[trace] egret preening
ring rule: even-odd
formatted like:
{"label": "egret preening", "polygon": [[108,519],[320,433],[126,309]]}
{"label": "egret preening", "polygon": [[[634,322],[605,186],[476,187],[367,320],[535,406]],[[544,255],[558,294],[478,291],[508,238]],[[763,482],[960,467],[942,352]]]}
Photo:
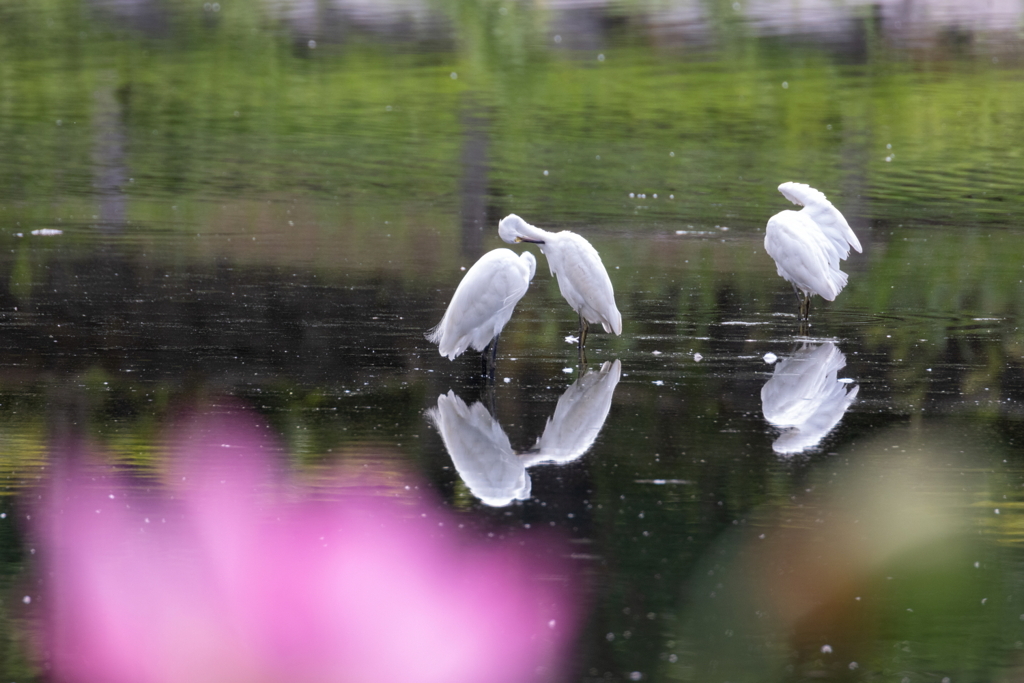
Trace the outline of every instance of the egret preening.
{"label": "egret preening", "polygon": [[792,284],[800,299],[800,317],[805,320],[809,317],[810,297],[816,294],[832,302],[847,283],[848,275],[840,270],[840,260],[847,259],[851,246],[858,252],[862,251],[861,244],[843,216],[821,192],[802,183],[786,182],[777,188],[792,203],[805,207],[799,211],[785,210],[771,217],[768,222],[764,241],[766,252],[775,260],[778,274]]}
{"label": "egret preening", "polygon": [[515,306],[527,291],[536,269],[536,259],[530,252],[518,255],[510,249],[500,248],[484,254],[467,272],[458,286],[440,323],[425,335],[429,341],[438,344],[440,354],[453,360],[471,347],[483,353],[490,343],[490,373],[493,373],[497,349],[497,337],[510,318]]}
{"label": "egret preening", "polygon": [[549,232],[529,224],[515,214],[510,214],[499,222],[499,235],[507,243],[525,242],[538,244],[547,259],[551,273],[556,277],[560,291],[573,310],[578,313],[580,322],[579,343],[580,358],[584,360],[584,346],[589,323],[600,323],[606,332],[620,334],[622,330],[622,319],[615,302],[611,281],[596,249],[583,237],[570,231]]}

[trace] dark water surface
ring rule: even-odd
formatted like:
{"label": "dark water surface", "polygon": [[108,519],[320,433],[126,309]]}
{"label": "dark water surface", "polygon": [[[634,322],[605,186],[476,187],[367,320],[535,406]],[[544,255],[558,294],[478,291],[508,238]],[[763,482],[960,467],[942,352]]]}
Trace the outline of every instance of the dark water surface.
{"label": "dark water surface", "polygon": [[[38,5],[0,0],[0,430],[3,675],[9,680],[44,680],[47,661],[33,632],[42,602],[25,511],[69,442],[86,443],[118,467],[144,473],[162,470],[166,430],[180,414],[231,399],[263,416],[283,442],[288,467],[312,486],[325,486],[339,467],[429,489],[482,537],[545,527],[560,534],[583,588],[585,617],[566,680],[794,681],[798,680],[1009,681],[1024,676],[1024,69],[1019,8],[969,15],[935,5],[920,17],[893,4],[794,8],[788,3],[572,4],[438,2],[367,7],[332,4],[46,2]],[[511,211],[546,229],[573,229],[590,239],[608,267],[625,324],[622,337],[593,332],[584,368],[569,341],[577,323],[539,253],[536,279],[503,334],[494,385],[482,381],[478,356],[442,359],[422,334],[438,322],[466,267],[500,243],[496,222]],[[843,212],[865,247],[844,265],[851,282],[834,303],[815,300],[809,329],[799,327],[796,300],[761,243],[768,217],[791,206],[774,188],[791,179],[818,187]],[[506,442],[453,446],[474,425]],[[818,413],[799,415],[810,393],[829,397]]]}

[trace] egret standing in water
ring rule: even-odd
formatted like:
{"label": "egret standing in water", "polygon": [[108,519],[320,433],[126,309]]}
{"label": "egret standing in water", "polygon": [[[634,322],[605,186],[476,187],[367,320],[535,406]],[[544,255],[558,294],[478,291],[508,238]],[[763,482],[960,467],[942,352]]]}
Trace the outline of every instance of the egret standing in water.
{"label": "egret standing in water", "polygon": [[861,244],[843,216],[821,192],[802,183],[786,182],[777,188],[792,203],[805,207],[799,211],[785,210],[771,217],[767,225],[765,239],[765,251],[775,260],[778,274],[792,284],[800,300],[800,316],[803,321],[809,318],[810,297],[816,294],[832,302],[847,283],[848,275],[840,270],[840,260],[847,259],[851,246],[858,252],[862,251]]}
{"label": "egret standing in water", "polygon": [[[514,307],[527,291],[536,269],[536,258],[528,252],[519,255],[505,247],[485,253],[467,272],[458,286],[440,323],[425,335],[430,342],[438,344],[440,354],[453,360],[471,347],[484,354],[485,373],[493,377],[498,336],[511,317]],[[488,355],[484,352],[490,344],[490,364],[488,370]]]}
{"label": "egret standing in water", "polygon": [[510,214],[499,222],[499,235],[507,243],[525,242],[538,244],[547,258],[551,273],[556,277],[561,294],[579,316],[580,326],[578,343],[581,362],[585,360],[584,347],[589,323],[600,323],[606,332],[620,335],[622,330],[622,318],[615,302],[611,281],[598,253],[586,239],[572,231],[549,232],[529,224],[515,214]]}

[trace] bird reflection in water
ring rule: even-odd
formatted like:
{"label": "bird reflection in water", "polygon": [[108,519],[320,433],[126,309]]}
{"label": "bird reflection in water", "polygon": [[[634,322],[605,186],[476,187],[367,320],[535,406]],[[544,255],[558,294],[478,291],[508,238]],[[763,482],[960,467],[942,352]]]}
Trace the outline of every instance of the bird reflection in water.
{"label": "bird reflection in water", "polygon": [[792,355],[776,364],[772,378],[761,389],[762,411],[767,421],[783,431],[773,444],[773,451],[783,455],[797,454],[815,447],[841,419],[858,394],[859,386],[848,387],[850,380],[837,379],[837,372],[847,365],[845,356],[833,342],[819,344],[805,344]]}
{"label": "bird reflection in water", "polygon": [[600,369],[586,372],[563,393],[543,432],[532,448],[518,455],[512,448],[508,438],[498,422],[480,401],[469,406],[452,391],[438,397],[438,405],[426,414],[438,431],[458,473],[473,495],[487,505],[498,507],[529,498],[532,489],[527,467],[544,463],[566,464],[581,457],[595,441],[607,417],[615,389],[621,377],[621,361],[604,362]]}
{"label": "bird reflection in water", "polygon": [[493,542],[483,546],[444,510],[416,499],[411,486],[397,486],[391,495],[373,495],[379,485],[356,488],[339,481],[339,496],[325,499],[288,477],[268,454],[282,451],[266,437],[267,429],[245,415],[199,420],[161,462],[166,481],[130,482],[111,465],[83,464],[57,472],[33,521],[42,563],[42,608],[49,677],[65,683],[222,683],[232,681],[307,683],[329,681],[460,683],[561,680],[560,655],[572,638],[572,612],[564,583],[550,580],[566,574],[546,553]]}

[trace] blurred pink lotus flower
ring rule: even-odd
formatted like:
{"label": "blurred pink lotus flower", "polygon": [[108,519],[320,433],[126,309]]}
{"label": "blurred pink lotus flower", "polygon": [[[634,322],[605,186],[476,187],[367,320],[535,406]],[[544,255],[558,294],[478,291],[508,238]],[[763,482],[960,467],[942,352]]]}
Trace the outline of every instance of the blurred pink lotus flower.
{"label": "blurred pink lotus flower", "polygon": [[89,465],[56,475],[36,528],[44,565],[45,643],[54,680],[72,683],[318,683],[322,682],[507,683],[557,679],[561,654],[571,633],[572,610],[566,597],[563,568],[508,544],[474,542],[449,513],[402,498],[343,493],[333,500],[312,500],[305,488],[290,483],[273,467],[273,446],[251,416],[236,412],[205,420],[174,438],[167,484],[147,487]]}

